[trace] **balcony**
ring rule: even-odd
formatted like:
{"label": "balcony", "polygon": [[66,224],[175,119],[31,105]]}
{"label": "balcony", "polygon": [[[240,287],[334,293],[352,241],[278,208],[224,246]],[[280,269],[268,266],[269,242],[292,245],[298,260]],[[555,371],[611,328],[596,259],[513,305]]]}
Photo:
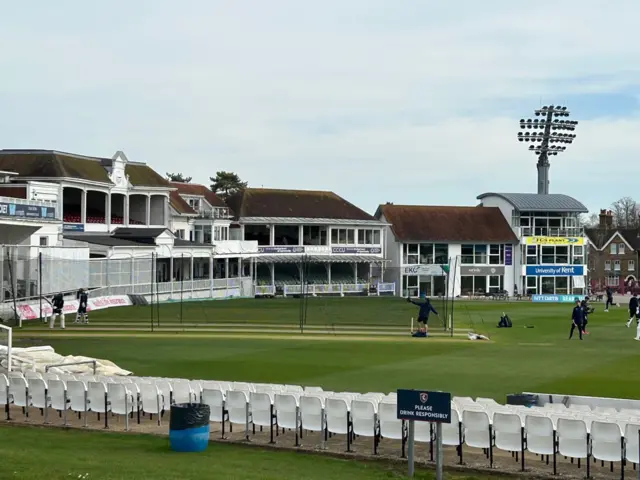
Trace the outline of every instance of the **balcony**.
{"label": "balcony", "polygon": [[519,238],[526,237],[540,236],[545,237],[584,237],[584,227],[578,227],[557,228],[549,227],[514,227],[515,233]]}
{"label": "balcony", "polygon": [[194,208],[197,214],[197,218],[210,219],[215,219],[228,220],[232,219],[232,215],[230,215],[228,208],[215,208],[211,210],[203,210],[198,208]]}
{"label": "balcony", "polygon": [[213,244],[215,247],[215,255],[233,255],[258,254],[258,241],[229,240],[225,240],[223,241],[214,241]]}

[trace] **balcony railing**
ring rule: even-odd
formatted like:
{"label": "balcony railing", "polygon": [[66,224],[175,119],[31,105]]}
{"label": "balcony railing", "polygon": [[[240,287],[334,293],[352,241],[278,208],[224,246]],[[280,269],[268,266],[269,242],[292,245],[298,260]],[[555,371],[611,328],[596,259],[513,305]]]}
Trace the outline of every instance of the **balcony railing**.
{"label": "balcony railing", "polygon": [[223,219],[227,220],[233,218],[230,214],[228,209],[222,208],[218,208],[211,210],[204,210],[196,209],[196,212],[199,218],[214,219]]}
{"label": "balcony railing", "polygon": [[517,227],[516,230],[520,237],[542,236],[551,237],[582,237],[584,234],[584,227],[578,227],[556,228],[554,227]]}

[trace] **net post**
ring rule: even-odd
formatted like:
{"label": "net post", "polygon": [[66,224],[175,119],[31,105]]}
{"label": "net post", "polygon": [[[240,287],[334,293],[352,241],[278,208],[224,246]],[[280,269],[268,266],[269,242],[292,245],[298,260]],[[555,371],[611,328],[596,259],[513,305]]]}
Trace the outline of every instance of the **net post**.
{"label": "net post", "polygon": [[[151,324],[151,332],[155,331],[154,330],[154,314],[153,305],[154,307],[153,298],[153,283],[151,283],[150,286],[150,312],[151,318],[150,316]],[[154,271],[154,264],[153,260],[154,256],[154,252],[151,255],[151,280],[153,279]]]}
{"label": "net post", "polygon": [[42,295],[43,293],[42,284],[42,280],[43,276],[42,269],[43,262],[42,261],[42,252],[39,248],[38,253],[38,272],[39,278],[38,282],[39,292],[40,313],[39,318],[41,323],[44,319],[43,312],[43,299]]}
{"label": "net post", "polygon": [[12,329],[8,327],[8,334],[7,355],[7,371],[10,372],[12,371]]}

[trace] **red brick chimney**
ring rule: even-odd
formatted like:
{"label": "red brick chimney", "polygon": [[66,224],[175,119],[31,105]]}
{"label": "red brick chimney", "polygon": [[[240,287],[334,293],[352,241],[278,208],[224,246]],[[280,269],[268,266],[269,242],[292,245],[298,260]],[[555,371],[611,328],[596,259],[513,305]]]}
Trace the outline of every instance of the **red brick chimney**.
{"label": "red brick chimney", "polygon": [[599,227],[605,229],[612,229],[613,227],[613,215],[611,210],[600,209],[599,220]]}

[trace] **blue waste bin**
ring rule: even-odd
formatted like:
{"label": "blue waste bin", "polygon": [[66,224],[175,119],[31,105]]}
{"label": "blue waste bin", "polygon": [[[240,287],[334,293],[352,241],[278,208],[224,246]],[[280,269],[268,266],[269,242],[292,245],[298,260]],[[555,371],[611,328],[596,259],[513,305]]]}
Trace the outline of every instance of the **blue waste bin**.
{"label": "blue waste bin", "polygon": [[170,413],[170,423],[169,440],[171,450],[178,452],[202,452],[208,447],[210,428],[209,424],[210,412],[210,408],[208,405],[191,403],[192,404],[175,404],[171,406]]}

